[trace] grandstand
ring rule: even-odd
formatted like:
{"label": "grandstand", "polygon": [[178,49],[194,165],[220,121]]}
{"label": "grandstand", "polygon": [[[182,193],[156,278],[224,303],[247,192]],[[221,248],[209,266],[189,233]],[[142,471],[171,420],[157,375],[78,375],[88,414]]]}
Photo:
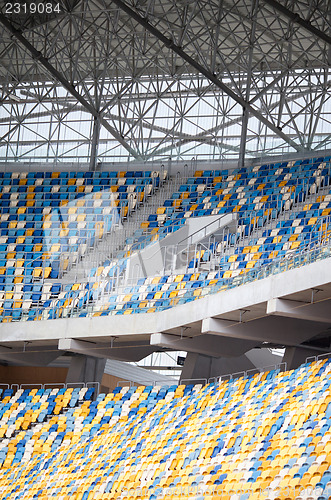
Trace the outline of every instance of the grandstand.
{"label": "grandstand", "polygon": [[331,230],[331,159],[330,96],[331,37],[330,1],[240,0],[233,2],[165,0],[54,0],[33,2],[0,4],[0,466],[0,499],[136,499],[325,500],[331,496],[330,426]]}

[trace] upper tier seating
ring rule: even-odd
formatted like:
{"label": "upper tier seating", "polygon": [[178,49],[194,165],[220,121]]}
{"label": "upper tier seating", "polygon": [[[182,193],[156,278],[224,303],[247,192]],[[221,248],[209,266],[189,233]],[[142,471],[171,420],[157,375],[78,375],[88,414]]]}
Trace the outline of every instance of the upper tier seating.
{"label": "upper tier seating", "polygon": [[[142,228],[153,235],[157,233],[159,238],[165,237],[168,233],[176,230],[184,223],[186,218],[191,217],[232,213],[238,213],[240,218],[244,218],[246,213],[251,214],[256,211],[256,222],[260,218],[259,225],[263,225],[266,219],[270,217],[276,218],[280,210],[296,201],[302,201],[307,193],[315,193],[321,184],[325,186],[330,185],[330,157],[309,159],[232,170],[214,170],[196,171],[194,177],[189,178],[171,198],[165,201],[164,206],[158,208],[157,213],[149,216],[148,220],[142,223]],[[136,234],[137,241],[130,244],[134,248],[140,247],[146,244],[146,237],[138,230]],[[247,235],[251,229],[247,226]],[[244,223],[248,226],[248,220]]]}
{"label": "upper tier seating", "polygon": [[[101,238],[117,220],[120,214],[122,218],[126,217],[130,209],[143,202],[145,197],[150,194],[153,188],[159,186],[159,172],[146,171],[122,172],[58,172],[0,173],[1,200],[0,235],[0,273],[13,278],[15,284],[31,281],[35,278],[58,278],[58,272],[61,256],[70,250],[71,258],[75,251],[83,255],[88,244],[92,246],[95,240]],[[69,263],[65,260],[63,264],[64,271]]]}
{"label": "upper tier seating", "polygon": [[285,372],[273,371],[224,381],[219,384],[160,387],[118,387],[111,395],[100,394],[95,402],[73,402],[66,391],[62,400],[58,398],[58,411],[53,410],[50,420],[38,421],[37,415],[46,393],[31,393],[21,402],[20,397],[7,395],[0,404],[1,411],[0,428],[9,429],[9,421],[17,419],[20,404],[26,413],[14,434],[0,439],[0,477],[1,499],[12,500],[38,498],[42,499],[103,500],[126,498],[145,499],[245,500],[266,499],[327,500],[331,492],[331,360],[322,360]]}
{"label": "upper tier seating", "polygon": [[[330,157],[238,169],[233,171],[198,171],[184,184],[139,228],[115,261],[106,261],[98,267],[91,269],[89,282],[68,283],[64,285],[54,280],[58,279],[60,262],[64,271],[68,263],[67,251],[70,247],[70,255],[83,255],[88,244],[102,237],[117,220],[119,207],[122,215],[128,215],[128,195],[141,202],[154,186],[158,186],[164,175],[157,172],[102,172],[4,173],[0,174],[1,196],[0,246],[0,321],[6,321],[49,319],[71,315],[76,316],[143,313],[166,309],[233,286],[240,275],[254,271],[256,280],[259,270],[329,240],[331,225]],[[119,288],[118,276],[124,273],[129,256],[132,252],[180,228],[188,217],[222,214],[238,213],[238,232],[223,240],[197,250],[184,272],[138,279],[136,284]],[[275,228],[268,228],[269,221],[275,221]],[[243,237],[248,239],[243,246]],[[295,208],[300,201],[302,206]]]}

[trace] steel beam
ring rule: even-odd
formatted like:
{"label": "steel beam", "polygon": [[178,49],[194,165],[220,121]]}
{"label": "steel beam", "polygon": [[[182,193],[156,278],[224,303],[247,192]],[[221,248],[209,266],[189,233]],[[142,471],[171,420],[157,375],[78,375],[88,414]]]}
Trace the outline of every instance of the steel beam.
{"label": "steel beam", "polygon": [[139,159],[140,157],[126,142],[123,138],[103,117],[75,88],[49,61],[48,58],[44,57],[41,52],[36,49],[22,34],[21,30],[16,30],[4,15],[0,13],[0,22],[11,34],[14,37],[29,51],[33,58],[45,68],[50,74],[54,78],[74,97],[76,98],[91,115],[99,120],[101,125],[105,127],[108,132],[135,158]]}
{"label": "steel beam", "polygon": [[322,40],[331,46],[331,37],[327,34],[314,26],[309,22],[299,16],[299,15],[288,9],[277,1],[275,0],[264,0],[264,2],[271,6],[276,10],[280,12],[285,16],[295,23],[301,26],[318,38]]}
{"label": "steel beam", "polygon": [[234,92],[231,88],[224,84],[217,76],[186,53],[182,48],[175,44],[173,40],[165,36],[146,19],[141,16],[121,0],[110,0],[114,3],[159,40],[168,48],[177,54],[191,66],[211,81],[215,85],[232,98],[236,102],[253,115],[276,134],[297,151],[302,151],[302,147],[298,145],[291,139],[278,127],[272,123],[240,96]]}
{"label": "steel beam", "polygon": [[100,119],[95,117],[93,121],[93,129],[91,146],[90,159],[90,170],[93,171],[96,169],[97,159],[98,150],[100,135]]}
{"label": "steel beam", "polygon": [[[252,8],[252,20],[250,37],[250,41],[248,53],[248,68],[246,88],[246,93],[245,98],[247,102],[250,100],[250,96],[252,79],[252,74],[253,70],[252,68],[253,62],[254,44],[256,36],[256,22],[257,14],[258,10],[259,0],[254,0]],[[239,167],[244,167],[245,161],[246,152],[247,134],[249,115],[247,108],[245,107],[243,110],[243,114],[241,130],[240,148],[239,155]]]}

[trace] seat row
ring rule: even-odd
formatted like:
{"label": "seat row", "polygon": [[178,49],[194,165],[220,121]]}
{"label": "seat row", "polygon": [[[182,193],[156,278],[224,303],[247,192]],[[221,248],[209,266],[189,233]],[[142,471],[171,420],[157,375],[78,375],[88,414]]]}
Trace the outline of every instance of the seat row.
{"label": "seat row", "polygon": [[0,472],[0,487],[4,499],[61,498],[77,500],[120,498],[129,498],[155,500],[160,498],[173,499],[218,500],[297,499],[306,498],[324,500],[329,497],[331,474],[331,361],[323,359],[290,371],[281,372],[276,370],[202,386],[181,386],[117,388],[112,394],[101,394],[94,403],[82,402],[78,406],[19,432],[13,439],[2,439],[0,454],[4,458]]}

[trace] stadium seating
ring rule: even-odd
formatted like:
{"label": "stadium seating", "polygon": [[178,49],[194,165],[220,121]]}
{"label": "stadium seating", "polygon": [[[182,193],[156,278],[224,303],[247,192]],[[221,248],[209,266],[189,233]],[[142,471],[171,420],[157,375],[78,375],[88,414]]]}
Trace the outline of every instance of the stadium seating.
{"label": "stadium seating", "polygon": [[[184,223],[186,218],[191,217],[222,214],[234,212],[239,214],[241,219],[255,211],[255,225],[262,226],[270,216],[276,218],[280,210],[286,206],[290,207],[294,201],[302,201],[308,193],[315,193],[321,185],[327,186],[330,182],[330,157],[307,160],[279,163],[248,168],[235,169],[230,172],[226,170],[212,170],[196,171],[194,177],[188,178],[187,183],[180,186],[179,192],[173,193],[172,198],[165,201],[164,206],[159,208],[156,214],[150,216],[148,221],[143,222],[142,226],[146,233],[148,228],[152,234],[158,233],[158,237],[161,238],[176,230]],[[132,243],[133,248],[142,247],[146,239],[137,230],[137,242]],[[241,220],[247,226],[251,223],[253,219]],[[248,235],[251,228],[247,227],[246,232]]]}
{"label": "stadium seating", "polygon": [[[37,320],[73,316],[150,313],[188,302],[241,283],[239,277],[248,274],[258,279],[260,270],[264,271],[276,262],[284,262],[329,240],[331,227],[330,157],[236,169],[230,172],[223,170],[196,171],[155,213],[150,215],[114,261],[106,261],[97,268],[91,268],[89,281],[62,284],[58,280],[60,266],[63,273],[69,264],[68,249],[72,260],[82,256],[94,241],[102,238],[119,216],[129,216],[129,197],[132,208],[143,200],[165,177],[167,172],[58,172],[0,173],[1,199],[0,246],[0,321]],[[238,217],[238,231],[226,239],[198,249],[184,271],[140,279],[133,285],[120,287],[118,279],[124,272],[129,256],[136,250],[179,229],[188,217],[235,213]]]}
{"label": "stadium seating", "polygon": [[221,500],[286,499],[328,499],[331,492],[331,361],[325,359],[301,366],[295,370],[280,372],[278,368],[270,372],[258,373],[206,385],[118,388],[108,395],[100,394],[94,402],[77,390],[48,391],[40,390],[12,392],[7,390],[2,394],[0,421],[0,477],[1,499],[16,499],[48,498],[82,500],[120,498]]}

